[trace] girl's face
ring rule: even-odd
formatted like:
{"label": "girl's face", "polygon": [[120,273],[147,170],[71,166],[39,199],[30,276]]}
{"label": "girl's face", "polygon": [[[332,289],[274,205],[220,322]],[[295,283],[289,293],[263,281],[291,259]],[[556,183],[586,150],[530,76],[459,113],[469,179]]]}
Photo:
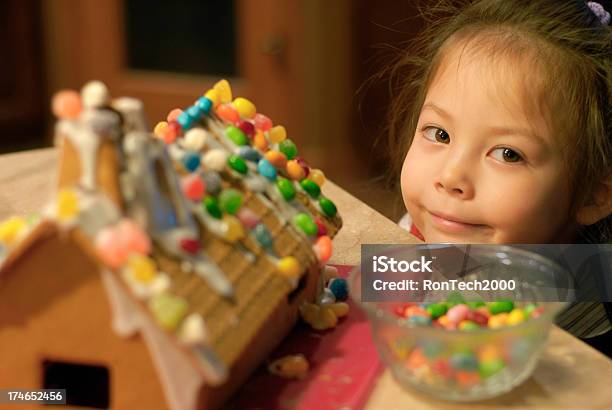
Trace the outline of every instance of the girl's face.
{"label": "girl's face", "polygon": [[570,193],[566,179],[560,142],[555,137],[543,116],[537,112],[528,112],[521,103],[521,87],[527,87],[525,76],[534,75],[525,68],[520,72],[509,64],[493,63],[475,54],[451,52],[443,60],[428,90],[419,118],[414,138],[404,162],[401,177],[402,195],[408,211],[427,242],[492,243],[542,243],[569,240],[573,229],[570,216]]}

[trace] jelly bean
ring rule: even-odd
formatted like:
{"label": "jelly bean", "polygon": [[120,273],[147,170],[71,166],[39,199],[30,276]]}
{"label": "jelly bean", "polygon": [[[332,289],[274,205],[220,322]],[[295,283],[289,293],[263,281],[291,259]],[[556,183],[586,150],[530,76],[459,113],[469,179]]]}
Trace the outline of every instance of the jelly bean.
{"label": "jelly bean", "polygon": [[296,194],[294,187],[292,182],[287,179],[283,178],[277,178],[276,185],[279,191],[285,200],[290,201],[294,199]]}
{"label": "jelly bean", "polygon": [[245,174],[249,171],[247,165],[243,159],[239,156],[235,155],[231,155],[228,159],[228,166],[235,171],[241,174]]}
{"label": "jelly bean", "polygon": [[328,287],[332,292],[337,300],[342,301],[346,300],[348,297],[348,285],[346,279],[342,278],[333,278],[328,285]]}
{"label": "jelly bean", "polygon": [[[103,229],[96,234],[95,241],[95,247],[98,255],[103,262],[110,267],[116,269],[123,265],[126,261],[128,256],[128,249],[123,246],[123,242],[119,232],[113,227],[110,226]],[[0,241],[2,238],[2,229],[0,226]]]}
{"label": "jelly bean", "polygon": [[148,301],[149,308],[157,322],[164,328],[168,330],[174,330],[180,323],[188,311],[188,304],[184,299],[167,293],[164,293],[159,295],[155,295]]}
{"label": "jelly bean", "polygon": [[271,129],[273,125],[271,119],[266,116],[265,115],[260,113],[256,113],[254,116],[254,123],[256,128],[262,131],[267,131]]}
{"label": "jelly bean", "polygon": [[332,252],[332,242],[330,236],[320,236],[316,241],[314,246],[313,246],[318,259],[322,263],[327,262],[331,256]]}
{"label": "jelly bean", "polygon": [[321,187],[325,182],[325,176],[323,172],[321,170],[317,169],[313,169],[311,170],[310,171],[309,178],[315,182],[315,183]]}
{"label": "jelly bean", "polygon": [[238,97],[232,102],[233,107],[237,110],[241,117],[246,118],[253,118],[256,113],[256,107],[252,102],[245,98]]}
{"label": "jelly bean", "polygon": [[210,99],[204,96],[205,97],[201,97],[196,101],[195,105],[200,111],[200,112],[208,115],[213,105],[213,101]]}
{"label": "jelly bean", "polygon": [[498,359],[502,356],[499,348],[494,345],[490,344],[486,344],[481,347],[478,352],[478,358],[480,362],[493,361]]}
{"label": "jelly bean", "polygon": [[408,323],[413,325],[420,326],[426,326],[431,324],[431,318],[428,316],[413,315],[408,317]]}
{"label": "jelly bean", "polygon": [[208,136],[206,131],[200,128],[195,128],[186,132],[181,144],[184,149],[194,152],[200,152],[204,146],[207,140]]}
{"label": "jelly bean", "polygon": [[78,215],[79,209],[79,203],[78,198],[75,192],[71,190],[61,190],[58,195],[56,204],[57,208],[57,215],[60,220],[65,220],[73,218]]}
{"label": "jelly bean", "polygon": [[483,301],[479,300],[477,301],[467,301],[466,304],[470,309],[476,309],[480,307],[485,306],[485,304]]}
{"label": "jelly bean", "polygon": [[314,323],[319,315],[320,311],[320,307],[312,303],[304,303],[299,307],[300,316],[306,323],[310,324]]}
{"label": "jelly bean", "polygon": [[163,137],[168,126],[168,123],[165,121],[159,121],[154,128],[154,135],[158,138],[163,139]]}
{"label": "jelly bean", "polygon": [[490,317],[488,321],[488,327],[492,329],[494,329],[502,327],[506,325],[508,317],[508,313],[504,312],[497,314]]}
{"label": "jelly bean", "polygon": [[219,174],[215,171],[208,170],[201,173],[201,176],[205,184],[206,192],[211,195],[217,195],[221,190],[221,178]]}
{"label": "jelly bean", "polygon": [[74,119],[78,117],[82,110],[82,104],[80,95],[76,91],[70,90],[62,90],[55,94],[52,100],[52,112],[57,118],[64,119]]}
{"label": "jelly bean", "polygon": [[294,159],[297,155],[298,151],[296,146],[291,139],[283,139],[279,144],[279,150],[286,156],[288,160]]}
{"label": "jelly bean", "polygon": [[243,133],[249,137],[253,137],[255,134],[255,129],[254,125],[250,122],[245,120],[239,120],[237,124],[237,127],[243,131]]}
{"label": "jelly bean", "polygon": [[276,360],[269,364],[268,369],[270,373],[280,377],[291,379],[303,379],[307,375],[309,368],[309,363],[303,355],[299,354],[300,355],[290,355]]}
{"label": "jelly bean", "polygon": [[338,319],[333,309],[332,309],[327,305],[320,307],[320,313],[315,322],[310,325],[317,330],[324,330],[335,327],[338,323]]}
{"label": "jelly bean", "polygon": [[281,275],[287,278],[293,279],[298,278],[302,272],[300,265],[298,261],[295,257],[291,256],[287,256],[280,259],[277,264],[277,269]]}
{"label": "jelly bean", "polygon": [[193,255],[197,254],[200,249],[200,243],[198,239],[190,238],[181,238],[179,242],[179,245],[182,250],[188,254]]}
{"label": "jelly bean", "polygon": [[184,111],[177,117],[176,121],[182,128],[184,130],[191,128],[194,123],[194,118],[191,116],[185,111]]}
{"label": "jelly bean", "polygon": [[306,177],[306,172],[305,174],[304,170],[296,160],[291,160],[287,162],[286,167],[287,174],[291,179],[296,180],[300,180]]}
{"label": "jelly bean", "polygon": [[448,307],[450,308],[456,305],[465,303],[465,301],[461,293],[457,291],[451,291],[447,297],[446,302]]}
{"label": "jelly bean", "polygon": [[479,373],[475,372],[470,372],[460,371],[455,373],[455,378],[460,386],[465,387],[470,387],[475,385],[480,382],[480,377]]}
{"label": "jelly bean", "polygon": [[328,288],[324,288],[322,292],[321,291],[317,297],[317,304],[321,305],[322,304],[331,304],[336,302],[336,299],[332,291]]}
{"label": "jelly bean", "polygon": [[214,197],[209,195],[210,196],[205,197],[203,201],[203,205],[207,212],[213,217],[217,219],[221,219],[222,217],[222,212],[220,207],[219,206],[217,198]]}
{"label": "jelly bean", "polygon": [[273,244],[273,240],[271,235],[269,231],[265,226],[265,225],[260,223],[253,229],[253,233],[259,245],[265,249],[271,249]]}
{"label": "jelly bean", "polygon": [[245,227],[249,229],[253,229],[261,222],[258,216],[251,209],[243,207],[240,210],[237,215],[238,218]]}
{"label": "jelly bean", "polygon": [[327,198],[321,197],[319,200],[319,205],[324,214],[329,217],[333,217],[337,214],[337,209],[335,205],[331,200]]}
{"label": "jelly bean", "polygon": [[241,193],[234,189],[228,188],[221,192],[218,199],[220,208],[225,212],[232,215],[238,212],[238,211],[242,205],[242,201],[243,201]]}
{"label": "jelly bean", "polygon": [[321,192],[320,187],[313,181],[307,178],[300,180],[300,185],[311,197],[315,199],[318,198]]}
{"label": "jelly bean", "polygon": [[219,94],[220,102],[223,103],[230,103],[232,100],[232,91],[230,85],[228,81],[224,79],[221,80],[214,84],[213,89],[217,90]]}
{"label": "jelly bean", "polygon": [[132,252],[144,255],[149,253],[151,250],[151,242],[147,233],[134,221],[126,218],[120,221],[116,228],[119,237],[123,243],[123,246],[128,250]]}
{"label": "jelly bean", "polygon": [[239,154],[243,159],[254,162],[258,162],[260,160],[261,156],[257,151],[249,146],[243,146],[239,148],[238,156]]}
{"label": "jelly bean", "polygon": [[219,91],[215,89],[209,89],[204,95],[204,97],[208,98],[212,103],[213,107],[217,107],[220,103],[221,102],[220,98]]}
{"label": "jelly bean", "polygon": [[226,152],[220,149],[214,149],[209,151],[205,154],[202,159],[202,163],[205,168],[219,172],[224,170],[228,160],[228,156]]}
{"label": "jelly bean", "polygon": [[315,222],[317,226],[317,237],[319,237],[327,235],[327,229],[324,223],[318,217],[317,219],[316,217]]}
{"label": "jelly bean", "polygon": [[501,359],[497,359],[495,360],[485,361],[479,363],[478,369],[480,376],[484,379],[488,378],[499,372],[505,368],[505,362]]}
{"label": "jelly bean", "polygon": [[495,315],[501,313],[508,312],[512,311],[514,307],[514,303],[510,300],[506,299],[504,300],[500,300],[493,302],[488,303],[488,309],[491,314]]}
{"label": "jelly bean", "polygon": [[271,150],[265,153],[265,158],[273,165],[278,169],[282,169],[286,167],[287,160],[286,156],[282,153],[278,151]]}
{"label": "jelly bean", "polygon": [[267,151],[268,149],[268,142],[264,134],[261,130],[257,130],[254,137],[253,141],[253,145],[258,149],[263,152]]}
{"label": "jelly bean", "polygon": [[267,160],[267,159],[263,158],[258,161],[258,170],[259,174],[265,177],[269,180],[272,181],[276,180],[277,174],[276,168]]}
{"label": "jelly bean", "polygon": [[473,310],[470,310],[466,316],[466,320],[468,320],[477,324],[481,326],[487,326],[488,321],[489,317],[481,312]]}
{"label": "jelly bean", "polygon": [[187,108],[185,111],[191,118],[192,120],[192,124],[195,125],[202,117],[204,113],[197,105],[195,105]]}
{"label": "jelly bean", "polygon": [[200,164],[200,156],[197,154],[193,152],[188,152],[183,156],[182,163],[185,169],[189,172],[193,172],[197,170],[199,168]]}
{"label": "jelly bean", "polygon": [[281,142],[286,139],[287,135],[285,128],[282,125],[278,125],[271,128],[268,133],[268,136],[271,143],[276,144]]}
{"label": "jelly bean", "polygon": [[472,330],[476,330],[480,329],[480,326],[476,323],[469,320],[464,320],[460,322],[458,326],[459,330],[469,331]]}
{"label": "jelly bean", "polygon": [[231,105],[227,104],[220,104],[216,109],[216,113],[218,117],[225,121],[225,122],[233,124],[237,123],[240,118],[238,113]]}
{"label": "jelly bean", "polygon": [[243,131],[235,126],[231,125],[226,127],[225,132],[228,138],[235,144],[239,146],[243,146],[248,144],[248,140]]}
{"label": "jelly bean", "polygon": [[106,85],[100,81],[90,81],[82,88],[81,92],[81,96],[83,107],[88,108],[101,108],[109,105],[110,101],[110,93]]}
{"label": "jelly bean", "polygon": [[245,234],[243,226],[240,222],[235,216],[231,215],[224,214],[222,219],[225,224],[224,238],[228,241],[232,243],[244,238]]}
{"label": "jelly bean", "polygon": [[305,175],[304,177],[309,177],[310,173],[310,167],[302,157],[296,157],[294,160],[302,169]]}
{"label": "jelly bean", "polygon": [[528,317],[523,310],[519,308],[515,308],[508,314],[507,321],[507,325],[512,326],[512,325],[516,325],[525,321]]}
{"label": "jelly bean", "polygon": [[307,235],[316,235],[317,231],[317,226],[309,215],[305,213],[297,213],[293,218],[293,223],[299,228]]}
{"label": "jelly bean", "polygon": [[348,315],[350,309],[348,304],[343,302],[336,302],[338,303],[333,303],[327,306],[333,311],[337,318],[341,318],[346,316],[347,315]]}
{"label": "jelly bean", "polygon": [[456,328],[456,323],[453,322],[449,320],[449,319],[446,315],[442,315],[437,319],[439,324],[443,327],[447,329],[451,330]]}
{"label": "jelly bean", "polygon": [[180,125],[175,121],[170,121],[172,122],[168,122],[168,126],[164,129],[163,139],[166,144],[170,144],[173,143],[180,134],[182,129]]}
{"label": "jelly bean", "polygon": [[421,307],[419,306],[413,305],[409,305],[406,309],[404,313],[405,318],[406,317],[417,316],[430,317],[429,313]]}
{"label": "jelly bean", "polygon": [[205,190],[204,182],[202,180],[199,175],[194,174],[186,176],[181,179],[181,184],[184,195],[189,199],[193,201],[199,201],[204,196]]}
{"label": "jelly bean", "polygon": [[445,304],[437,304],[433,303],[435,304],[430,304],[426,309],[433,319],[436,319],[443,315],[447,312],[447,308]]}
{"label": "jelly bean", "polygon": [[446,315],[450,322],[457,324],[465,319],[470,309],[464,304],[458,304],[448,309]]}
{"label": "jelly bean", "polygon": [[129,258],[127,266],[131,276],[137,281],[141,283],[150,283],[155,277],[157,273],[156,267],[154,261],[146,255],[135,255]]}
{"label": "jelly bean", "polygon": [[476,371],[478,368],[478,361],[473,353],[465,352],[456,352],[451,355],[450,360],[450,365],[454,368],[458,370],[469,371]]}
{"label": "jelly bean", "polygon": [[179,116],[183,111],[181,109],[177,108],[176,108],[172,110],[171,110],[167,116],[167,121],[168,123],[172,122],[176,122]]}

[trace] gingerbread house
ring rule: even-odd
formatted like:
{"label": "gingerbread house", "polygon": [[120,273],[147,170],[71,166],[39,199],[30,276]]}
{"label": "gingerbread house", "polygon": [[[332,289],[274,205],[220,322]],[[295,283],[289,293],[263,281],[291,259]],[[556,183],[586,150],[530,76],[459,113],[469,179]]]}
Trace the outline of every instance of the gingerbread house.
{"label": "gingerbread house", "polygon": [[37,217],[8,219],[0,227],[0,387],[37,388],[67,388],[68,404],[93,407],[194,409],[218,407],[231,396],[294,326],[300,305],[313,300],[321,289],[320,270],[331,254],[331,240],[342,224],[333,203],[321,193],[322,171],[311,169],[297,154],[297,149],[281,126],[275,126],[245,98],[232,98],[228,83],[222,80],[186,110],[174,110],[149,133],[140,101],[128,98],[111,100],[104,84],[92,81],[80,92],[60,92],[53,101],[57,117],[56,142],[61,148],[57,197]]}

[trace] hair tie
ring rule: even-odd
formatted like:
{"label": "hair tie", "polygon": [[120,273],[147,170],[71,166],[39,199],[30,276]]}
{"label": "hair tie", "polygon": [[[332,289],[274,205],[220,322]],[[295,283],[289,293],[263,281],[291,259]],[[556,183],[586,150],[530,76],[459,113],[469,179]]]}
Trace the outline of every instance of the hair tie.
{"label": "hair tie", "polygon": [[607,26],[610,22],[611,16],[609,12],[607,12],[601,4],[593,1],[590,1],[586,3],[591,10],[596,16],[598,18],[602,25]]}

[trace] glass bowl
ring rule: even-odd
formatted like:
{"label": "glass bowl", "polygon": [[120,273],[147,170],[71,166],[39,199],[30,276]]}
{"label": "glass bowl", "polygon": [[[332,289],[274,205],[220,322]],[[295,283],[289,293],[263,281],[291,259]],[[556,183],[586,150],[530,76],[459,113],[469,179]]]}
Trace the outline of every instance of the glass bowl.
{"label": "glass bowl", "polygon": [[[528,304],[524,295],[533,296],[533,302],[537,302],[539,315],[512,326],[497,328],[484,327],[473,330],[453,330],[437,327],[416,325],[394,313],[400,302],[365,302],[361,300],[362,288],[361,272],[359,268],[352,271],[350,278],[351,298],[366,312],[370,322],[375,345],[382,360],[400,384],[439,398],[456,401],[469,401],[490,398],[511,390],[530,376],[548,337],[555,315],[565,307],[566,302],[539,302],[540,289],[553,289],[568,278],[567,272],[553,262],[537,254],[516,248],[486,245],[486,247],[472,249],[470,255],[483,267],[471,271],[468,278],[517,277],[515,292],[520,292],[523,302],[515,302],[515,307],[523,307]],[[490,292],[486,297],[509,298],[509,291]],[[431,296],[438,301],[445,296],[443,291]]]}

